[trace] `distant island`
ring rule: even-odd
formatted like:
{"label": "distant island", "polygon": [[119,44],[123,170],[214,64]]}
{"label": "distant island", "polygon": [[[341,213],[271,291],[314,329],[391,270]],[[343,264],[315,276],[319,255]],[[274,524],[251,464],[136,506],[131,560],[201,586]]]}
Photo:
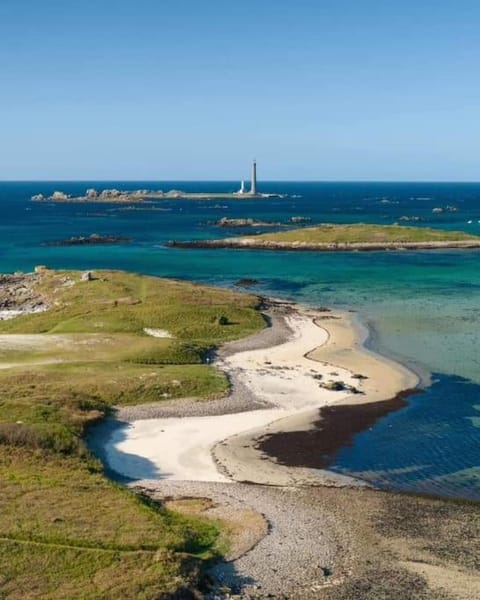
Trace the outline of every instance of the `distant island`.
{"label": "distant island", "polygon": [[203,192],[188,192],[173,189],[168,191],[143,189],[131,190],[106,189],[99,191],[95,189],[87,189],[84,195],[74,196],[61,191],[56,191],[50,196],[46,196],[42,194],[32,195],[31,200],[35,202],[80,203],[123,203],[142,202],[150,200],[169,200],[176,199],[201,200],[239,199],[286,198],[287,195],[266,193],[234,192],[217,193]]}
{"label": "distant island", "polygon": [[280,222],[258,220],[251,218],[235,218],[223,217],[215,223],[216,226],[226,228],[262,227],[281,227],[296,223],[294,224],[304,223],[310,221],[310,217],[294,216],[284,223]]}
{"label": "distant island", "polygon": [[258,220],[251,218],[233,218],[223,217],[214,224],[218,227],[229,228],[261,227],[281,227],[282,223],[278,222]]}
{"label": "distant island", "polygon": [[222,248],[280,250],[337,251],[364,251],[414,249],[471,248],[480,248],[480,236],[460,232],[429,228],[393,225],[349,224],[323,224],[318,226],[272,233],[210,240],[172,241],[167,244],[172,247],[191,248]]}
{"label": "distant island", "polygon": [[93,245],[106,245],[128,243],[131,241],[128,237],[112,235],[99,235],[94,233],[87,237],[83,236],[73,237],[67,239],[48,241],[42,244],[45,246],[70,246]]}

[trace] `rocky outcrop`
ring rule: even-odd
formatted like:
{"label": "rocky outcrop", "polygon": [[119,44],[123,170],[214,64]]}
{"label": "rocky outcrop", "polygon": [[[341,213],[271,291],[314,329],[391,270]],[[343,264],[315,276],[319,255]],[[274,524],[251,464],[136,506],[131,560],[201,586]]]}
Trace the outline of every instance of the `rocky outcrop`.
{"label": "rocky outcrop", "polygon": [[277,227],[282,225],[281,223],[277,222],[264,221],[260,220],[256,220],[252,218],[232,218],[224,217],[215,223],[216,226],[221,227],[233,227],[231,228],[240,227]]}
{"label": "rocky outcrop", "polygon": [[0,275],[0,320],[8,319],[25,314],[35,312],[42,312],[48,309],[49,305],[38,291],[36,285],[39,279],[40,275],[36,274],[21,274],[16,275]]}
{"label": "rocky outcrop", "polygon": [[444,207],[436,207],[432,209],[432,213],[437,213],[452,212],[450,213],[458,212],[458,207],[450,205],[448,205]]}
{"label": "rocky outcrop", "polygon": [[62,202],[63,201],[67,201],[70,197],[70,196],[60,191],[55,191],[52,195],[49,199],[49,200]]}
{"label": "rocky outcrop", "polygon": [[123,191],[116,189],[106,189],[99,191],[93,188],[86,189],[85,195],[73,196],[60,191],[55,191],[51,196],[46,197],[42,194],[32,195],[31,200],[37,202],[71,202],[75,203],[90,202],[114,202],[118,203],[125,202],[141,202],[146,197],[163,198],[163,191],[153,191],[145,189],[141,189],[132,191]]}
{"label": "rocky outcrop", "polygon": [[422,217],[418,216],[410,216],[404,215],[400,217],[399,221],[406,222],[420,222],[424,220]]}
{"label": "rocky outcrop", "polygon": [[290,216],[289,222],[296,224],[300,223],[304,223],[312,221],[310,217],[302,216],[292,216],[291,218]]}
{"label": "rocky outcrop", "polygon": [[57,240],[45,242],[43,246],[70,246],[93,245],[121,244],[131,242],[130,238],[121,236],[109,235],[102,236],[97,234],[92,234],[87,237],[82,236],[69,238],[64,240]]}

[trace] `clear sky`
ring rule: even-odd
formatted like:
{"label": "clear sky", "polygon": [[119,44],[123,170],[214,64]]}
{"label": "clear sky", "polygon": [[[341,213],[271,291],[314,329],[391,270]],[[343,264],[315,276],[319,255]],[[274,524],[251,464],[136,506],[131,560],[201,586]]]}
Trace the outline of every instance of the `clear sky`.
{"label": "clear sky", "polygon": [[0,0],[0,179],[247,179],[250,160],[257,157],[261,179],[366,180],[480,180],[480,2],[475,0]]}

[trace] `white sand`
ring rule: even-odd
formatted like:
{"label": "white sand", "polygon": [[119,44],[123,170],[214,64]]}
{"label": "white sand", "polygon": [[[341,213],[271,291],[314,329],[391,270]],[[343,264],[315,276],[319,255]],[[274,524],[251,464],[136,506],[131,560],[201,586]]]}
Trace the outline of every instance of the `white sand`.
{"label": "white sand", "polygon": [[258,425],[270,423],[278,417],[278,409],[263,410],[220,416],[154,419],[135,421],[125,429],[118,430],[112,434],[105,452],[107,463],[112,470],[130,478],[140,480],[162,478],[160,479],[225,482],[229,480],[218,472],[209,449],[218,442],[225,438]]}
{"label": "white sand", "polygon": [[227,438],[263,427],[279,419],[317,408],[349,396],[349,392],[336,392],[320,388],[318,380],[313,378],[313,373],[322,374],[322,381],[341,380],[348,384],[359,385],[346,370],[313,361],[305,355],[319,346],[326,343],[329,338],[327,331],[314,323],[312,316],[300,314],[288,318],[288,323],[294,334],[289,341],[269,349],[247,351],[232,355],[218,365],[225,370],[236,369],[243,373],[242,381],[256,398],[269,403],[273,408],[219,416],[138,420],[113,433],[105,447],[106,460],[110,468],[123,475],[137,480],[158,479],[209,481],[229,481],[217,469],[211,453],[213,447]]}

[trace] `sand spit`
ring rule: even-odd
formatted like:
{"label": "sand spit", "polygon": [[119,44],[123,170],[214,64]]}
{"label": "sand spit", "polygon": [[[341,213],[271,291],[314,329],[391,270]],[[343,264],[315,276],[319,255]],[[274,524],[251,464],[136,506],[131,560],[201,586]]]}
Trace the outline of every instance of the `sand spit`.
{"label": "sand spit", "polygon": [[[298,318],[308,320],[311,324],[301,331],[308,333],[311,344],[312,327],[320,327],[325,333],[324,342],[304,351],[303,360],[310,363],[322,377],[321,381],[340,380],[357,387],[362,393],[358,394],[331,392],[334,396],[320,399],[314,404],[305,403],[301,409],[264,427],[258,427],[223,441],[215,446],[212,451],[218,468],[231,479],[271,485],[336,485],[353,484],[352,479],[325,471],[298,467],[290,468],[267,459],[264,453],[258,449],[258,440],[265,436],[287,431],[307,431],[318,418],[318,409],[327,405],[360,404],[390,399],[404,390],[415,388],[419,382],[418,376],[402,365],[365,349],[364,344],[367,332],[358,325],[351,313],[337,312],[322,313],[304,308]],[[245,358],[240,354],[233,357],[234,362],[245,360],[251,364],[253,357]],[[258,379],[250,376],[251,384],[257,395],[262,393],[256,388]],[[302,383],[295,372],[291,384]],[[301,346],[292,344],[286,353],[292,348],[297,352],[301,351]],[[300,390],[312,393],[312,387],[305,385]],[[351,375],[361,375],[363,379],[357,379]],[[276,356],[273,363],[282,357]],[[310,344],[305,341],[303,348]]]}
{"label": "sand spit", "polygon": [[[416,386],[418,378],[403,366],[365,350],[362,345],[365,334],[356,327],[348,314],[298,309],[289,304],[278,303],[272,306],[269,317],[273,325],[260,334],[225,346],[219,354],[217,365],[231,377],[234,392],[231,398],[204,403],[191,401],[122,409],[116,418],[129,423],[113,429],[104,448],[104,457],[111,470],[131,479],[157,479],[220,481],[234,480],[281,485],[327,482],[351,483],[349,479],[328,474],[315,471],[284,468],[266,459],[256,448],[256,439],[261,435],[287,430],[307,428],[318,415],[318,408],[334,403],[371,402],[392,397],[401,390]],[[322,382],[339,381],[359,389],[364,393],[353,395],[347,391],[333,391],[320,387]],[[351,377],[359,373],[367,378],[359,380]]]}
{"label": "sand spit", "polygon": [[[210,481],[214,482],[245,481],[272,485],[346,485],[354,482],[349,478],[317,469],[290,468],[269,460],[258,448],[258,438],[277,432],[308,429],[317,418],[319,408],[332,405],[371,402],[393,398],[399,391],[417,386],[418,377],[402,365],[363,349],[365,332],[357,327],[348,313],[302,308],[289,303],[273,302],[266,316],[272,326],[249,338],[228,344],[219,352],[216,363],[231,379],[234,393],[228,398],[204,403],[188,400],[119,409],[115,422],[106,423],[108,441],[103,446],[101,454],[111,470],[131,480],[143,480]],[[342,383],[347,388],[337,391],[322,387],[333,382]],[[353,394],[350,387],[356,387],[361,393]]]}
{"label": "sand spit", "polygon": [[[335,391],[321,387],[324,381],[342,381],[348,386],[362,387],[364,383],[352,378],[351,372],[337,365],[333,368],[329,363],[313,361],[309,354],[318,347],[327,343],[332,335],[314,320],[320,313],[309,314],[297,311],[283,315],[287,339],[273,347],[262,348],[258,336],[252,340],[254,348],[240,352],[226,352],[217,359],[217,366],[238,381],[242,381],[245,397],[254,399],[255,405],[240,413],[209,415],[204,413],[196,416],[171,416],[133,420],[131,408],[129,423],[112,431],[104,450],[105,459],[112,470],[130,479],[148,479],[157,478],[179,480],[222,481],[233,479],[249,480],[245,470],[232,476],[234,468],[221,452],[214,452],[215,461],[223,465],[220,473],[212,457],[212,448],[220,443],[222,448],[228,448],[230,438],[248,432],[258,433],[267,430],[270,424],[308,412],[352,396],[349,390]],[[139,456],[145,467],[140,469]],[[273,479],[265,483],[278,483]]]}

